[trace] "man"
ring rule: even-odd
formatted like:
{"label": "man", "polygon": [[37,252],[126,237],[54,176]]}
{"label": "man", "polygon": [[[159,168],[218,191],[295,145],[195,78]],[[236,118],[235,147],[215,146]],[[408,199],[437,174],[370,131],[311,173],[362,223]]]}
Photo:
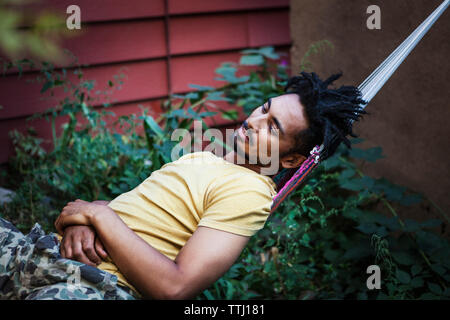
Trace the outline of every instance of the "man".
{"label": "man", "polygon": [[[339,75],[335,75],[323,82],[314,74],[303,73],[287,81],[286,94],[272,98],[254,111],[234,135],[234,150],[221,158],[209,152],[199,152],[186,155],[154,172],[136,188],[119,196],[110,202],[89,202],[78,200],[66,204],[54,225],[62,238],[43,234],[36,225],[29,236],[23,236],[5,220],[1,221],[0,295],[5,298],[51,299],[55,298],[130,299],[137,298],[174,299],[192,298],[213,283],[228,270],[240,254],[251,236],[263,227],[270,213],[272,198],[277,192],[272,177],[260,174],[265,166],[258,157],[259,145],[264,144],[273,161],[275,156],[282,168],[295,168],[300,166],[315,145],[324,143],[322,158],[328,158],[342,141],[349,147],[348,135],[353,135],[351,123],[363,114],[359,92],[356,87],[327,88]],[[243,160],[252,158],[256,153],[256,161],[249,163]]]}

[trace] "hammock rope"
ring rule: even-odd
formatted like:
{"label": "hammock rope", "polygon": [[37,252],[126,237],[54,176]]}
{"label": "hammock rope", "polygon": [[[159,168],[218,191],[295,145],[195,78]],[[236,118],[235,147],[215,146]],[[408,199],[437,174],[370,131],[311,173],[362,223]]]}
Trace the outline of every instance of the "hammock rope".
{"label": "hammock rope", "polygon": [[[367,104],[360,107],[364,108],[368,104],[377,93],[428,31],[450,4],[450,0],[445,0],[384,60],[361,84],[358,88],[361,92],[362,98]],[[320,153],[323,149],[323,145],[314,147],[309,156],[298,169],[285,169],[273,179],[277,185],[279,192],[274,196],[271,211],[274,212],[285,198],[300,185],[320,162]]]}

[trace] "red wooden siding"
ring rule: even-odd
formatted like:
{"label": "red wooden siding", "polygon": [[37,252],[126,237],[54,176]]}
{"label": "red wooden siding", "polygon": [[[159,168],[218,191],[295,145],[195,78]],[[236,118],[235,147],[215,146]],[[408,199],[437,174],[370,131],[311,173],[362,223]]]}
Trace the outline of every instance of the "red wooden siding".
{"label": "red wooden siding", "polygon": [[79,0],[75,1],[71,0],[42,0],[33,5],[30,5],[30,7],[36,8],[38,12],[46,10],[53,10],[58,12],[65,13],[68,6],[75,4],[79,6],[81,10],[81,18],[82,22],[113,21],[129,19],[157,17],[164,15],[164,0],[134,0],[130,1],[122,0]]}
{"label": "red wooden siding", "polygon": [[221,0],[188,0],[190,1],[182,0],[169,0],[169,13],[174,14],[199,13],[223,11],[248,10],[252,9],[275,8],[285,8],[289,6],[289,0],[229,0],[225,1]]}
{"label": "red wooden siding", "polygon": [[167,53],[165,42],[164,22],[160,20],[146,20],[144,21],[138,21],[118,22],[109,24],[93,24],[83,28],[76,40],[68,39],[64,42],[64,47],[77,54],[80,63],[93,65],[127,61],[165,57]]}
{"label": "red wooden siding", "polygon": [[[106,89],[109,80],[114,80],[113,75],[118,74],[122,71],[126,76],[121,90],[115,91],[110,98],[116,102],[123,103],[128,101],[141,100],[156,97],[162,97],[167,95],[167,91],[166,68],[164,60],[152,60],[154,61],[134,62],[128,62],[118,65],[109,65],[89,67],[84,69],[84,79],[94,79],[98,85],[94,90],[100,89],[101,90]],[[37,77],[36,73],[24,75],[22,81],[15,81],[18,76],[10,75],[4,78],[0,78],[0,99],[4,108],[0,113],[0,119],[8,119],[30,115],[36,112],[42,112],[54,105],[54,99],[49,100],[49,94],[46,95],[40,94],[41,84],[35,83],[29,83],[23,80],[33,79]],[[62,90],[55,90],[55,95],[56,99],[63,96]],[[45,96],[47,96],[46,100],[42,100]]]}
{"label": "red wooden siding", "polygon": [[[164,0],[135,0],[131,2],[119,0],[80,0],[76,2],[81,8],[82,27],[81,31],[73,31],[73,37],[64,41],[63,46],[73,52],[81,64],[89,65],[84,68],[85,79],[96,80],[97,85],[93,91],[104,89],[115,74],[124,73],[126,77],[122,88],[110,97],[114,105],[109,109],[119,115],[141,112],[138,105],[146,105],[155,117],[160,111],[158,102],[169,94],[169,86],[173,93],[182,93],[190,90],[188,84],[196,84],[218,86],[219,82],[213,80],[215,69],[224,61],[238,61],[240,49],[270,45],[287,53],[290,45],[288,0],[234,0],[224,1],[212,0],[167,0],[167,15]],[[0,111],[0,145],[4,151],[0,156],[0,162],[4,162],[13,151],[8,132],[13,129],[24,131],[27,126],[34,126],[39,134],[49,141],[43,146],[51,148],[51,131],[49,122],[42,120],[26,122],[26,118],[34,113],[43,111],[55,105],[55,100],[43,100],[39,84],[27,83],[26,79],[33,79],[39,74],[31,69],[20,78],[13,71],[0,78],[0,105],[4,106]],[[38,11],[51,8],[63,14],[72,1],[60,0],[45,0],[45,4],[34,8]],[[57,128],[67,120],[63,117],[57,120]],[[55,90],[55,98],[62,97],[63,92]],[[216,117],[218,125],[225,123],[220,117]],[[166,37],[166,18],[168,22],[169,33]]]}

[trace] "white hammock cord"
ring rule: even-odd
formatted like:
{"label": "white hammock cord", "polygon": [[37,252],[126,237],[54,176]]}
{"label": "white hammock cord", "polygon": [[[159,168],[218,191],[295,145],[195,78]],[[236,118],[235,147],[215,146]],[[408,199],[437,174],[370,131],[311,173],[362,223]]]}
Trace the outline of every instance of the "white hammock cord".
{"label": "white hammock cord", "polygon": [[369,103],[374,96],[375,96],[388,79],[389,79],[399,66],[440,16],[450,4],[450,0],[445,0],[442,4],[431,13],[428,18],[419,25],[383,62],[380,66],[375,69],[363,82],[359,87],[362,94],[362,99]]}
{"label": "white hammock cord", "polygon": [[[383,86],[418,43],[450,4],[450,0],[445,0],[412,32],[375,70],[360,84],[358,88],[361,92],[363,100],[369,103]],[[324,147],[322,143],[319,150],[321,151]],[[364,109],[367,105],[360,106]],[[319,161],[317,156],[315,163]],[[350,120],[352,124],[355,120]],[[314,149],[312,152],[317,150]]]}
{"label": "white hammock cord", "polygon": [[[428,18],[419,25],[373,72],[366,78],[358,88],[361,91],[363,100],[369,103],[371,100],[382,87],[421,39],[450,4],[450,0],[444,0],[442,4],[431,13]],[[299,178],[289,180],[281,190],[289,190],[293,185],[297,185],[305,179],[306,175],[300,175]],[[320,152],[324,149],[323,143],[320,147],[314,147],[310,155],[312,156],[316,165],[320,160]],[[275,211],[276,209],[286,196],[286,193],[280,195],[280,191],[275,198],[271,208],[271,212]],[[298,173],[302,170],[302,166],[297,172]],[[286,192],[288,194],[293,190]]]}

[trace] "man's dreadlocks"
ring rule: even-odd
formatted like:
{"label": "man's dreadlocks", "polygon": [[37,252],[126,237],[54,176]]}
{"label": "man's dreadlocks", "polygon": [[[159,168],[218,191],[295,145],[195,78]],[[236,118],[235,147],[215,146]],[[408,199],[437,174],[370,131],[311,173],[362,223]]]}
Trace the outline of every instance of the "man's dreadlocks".
{"label": "man's dreadlocks", "polygon": [[361,106],[367,103],[361,99],[361,93],[357,87],[351,86],[342,86],[338,89],[327,88],[336,80],[341,77],[342,73],[330,76],[327,80],[323,81],[314,73],[301,72],[300,76],[295,76],[289,79],[285,89],[286,93],[295,93],[299,95],[301,104],[303,105],[308,124],[308,128],[302,131],[295,137],[297,141],[302,142],[288,153],[297,152],[307,157],[314,146],[322,144],[325,145],[321,154],[321,159],[323,160],[329,157],[334,153],[341,142],[350,148],[351,146],[350,142],[346,136],[357,137],[352,131],[352,122],[359,120],[362,115],[366,113]]}

